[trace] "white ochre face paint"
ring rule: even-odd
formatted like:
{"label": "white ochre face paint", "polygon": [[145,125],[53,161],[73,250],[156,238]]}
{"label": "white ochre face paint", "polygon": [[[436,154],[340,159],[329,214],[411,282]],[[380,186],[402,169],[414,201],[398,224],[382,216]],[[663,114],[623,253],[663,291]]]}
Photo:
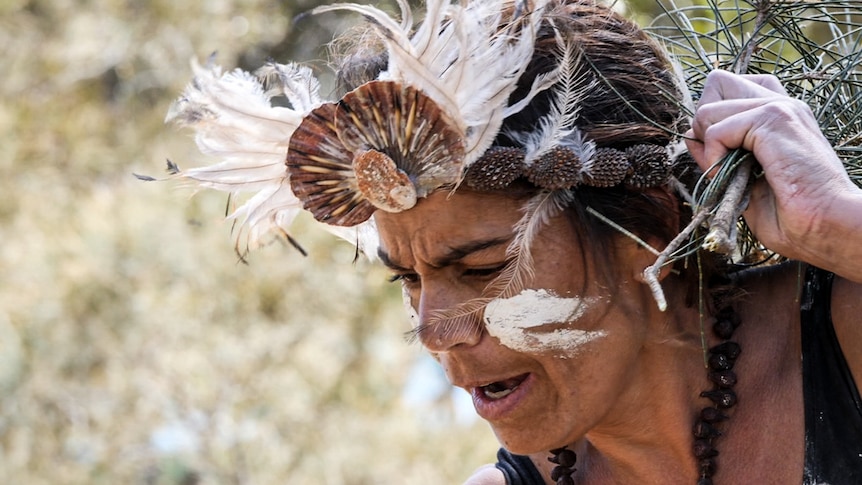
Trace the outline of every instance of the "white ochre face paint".
{"label": "white ochre face paint", "polygon": [[408,315],[410,326],[413,329],[417,328],[419,324],[419,317],[417,313],[415,308],[413,307],[411,298],[407,290],[406,286],[402,285],[402,297],[405,309]]}
{"label": "white ochre face paint", "polygon": [[[560,297],[545,289],[526,289],[511,298],[492,300],[485,309],[484,316],[486,328],[490,335],[497,338],[503,345],[514,350],[527,353],[556,352],[559,357],[571,357],[584,345],[596,339],[606,337],[607,331],[588,331],[563,327],[567,323],[575,322],[595,302],[596,298]],[[554,324],[555,328],[549,329],[541,327]]]}

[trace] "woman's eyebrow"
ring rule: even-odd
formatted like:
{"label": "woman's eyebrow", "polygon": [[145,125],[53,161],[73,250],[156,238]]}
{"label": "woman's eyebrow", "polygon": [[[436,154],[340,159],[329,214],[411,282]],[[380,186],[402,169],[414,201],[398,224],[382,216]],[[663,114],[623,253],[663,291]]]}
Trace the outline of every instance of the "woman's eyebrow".
{"label": "woman's eyebrow", "polygon": [[385,252],[382,248],[378,248],[377,254],[383,264],[387,267],[395,271],[399,271],[406,272],[410,270],[394,263],[391,259],[387,252]]}
{"label": "woman's eyebrow", "polygon": [[[510,237],[500,237],[491,239],[472,241],[449,248],[447,252],[440,256],[429,262],[432,266],[440,268],[451,264],[473,253],[501,245],[506,244],[510,241]],[[409,269],[403,267],[393,262],[390,256],[382,248],[378,248],[378,256],[385,266],[397,271],[409,271]]]}

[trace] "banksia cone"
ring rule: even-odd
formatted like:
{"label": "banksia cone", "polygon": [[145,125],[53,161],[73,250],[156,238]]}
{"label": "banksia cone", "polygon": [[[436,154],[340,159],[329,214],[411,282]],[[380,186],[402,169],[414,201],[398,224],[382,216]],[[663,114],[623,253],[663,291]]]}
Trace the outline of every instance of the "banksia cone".
{"label": "banksia cone", "polygon": [[668,155],[665,147],[656,145],[642,144],[637,144],[629,147],[626,151],[626,156],[631,166],[631,173],[625,178],[624,182],[628,185],[639,188],[662,186],[667,180],[670,175],[671,169]]}
{"label": "banksia cone", "polygon": [[527,171],[527,178],[534,184],[545,189],[554,190],[570,188],[581,183],[583,179],[582,174],[583,164],[577,155],[570,149],[558,146],[550,150],[533,162]]}
{"label": "banksia cone", "polygon": [[625,153],[619,150],[611,148],[597,148],[592,164],[584,175],[584,184],[595,187],[611,187],[617,185],[623,181],[628,174],[631,167]]}
{"label": "banksia cone", "polygon": [[509,147],[492,147],[480,158],[471,165],[467,171],[465,178],[466,185],[479,191],[487,191],[501,189],[506,187],[523,174],[524,170],[524,149]]}

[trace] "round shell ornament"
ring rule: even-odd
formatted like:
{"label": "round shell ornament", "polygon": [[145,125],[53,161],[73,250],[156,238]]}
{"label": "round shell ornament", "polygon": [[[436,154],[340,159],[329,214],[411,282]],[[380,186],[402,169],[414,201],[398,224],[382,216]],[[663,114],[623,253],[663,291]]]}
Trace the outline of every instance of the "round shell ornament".
{"label": "round shell ornament", "polygon": [[398,168],[393,160],[385,154],[375,150],[363,150],[355,153],[353,164],[359,190],[374,206],[388,212],[399,212],[413,207],[417,200],[417,191],[407,174]]}
{"label": "round shell ornament", "polygon": [[393,81],[371,81],[346,94],[337,104],[324,105],[313,111],[304,119],[291,138],[287,159],[292,189],[316,219],[333,225],[352,226],[367,220],[376,209],[397,212],[411,208],[418,199],[441,187],[457,184],[463,168],[465,149],[464,139],[451,120],[431,99],[416,88]]}
{"label": "round shell ornament", "polygon": [[418,197],[424,197],[434,190],[443,186],[457,183],[462,171],[465,153],[465,143],[463,137],[449,116],[434,102],[419,90],[408,85],[390,81],[372,81],[361,86],[343,97],[336,114],[336,130],[341,141],[348,150],[355,152],[372,149],[387,155],[401,171],[405,172],[415,186]]}
{"label": "round shell ornament", "polygon": [[376,209],[370,202],[364,199],[358,189],[357,181],[353,173],[353,154],[344,147],[337,135],[334,122],[337,106],[331,103],[320,106],[307,115],[290,139],[286,163],[292,191],[303,203],[303,207],[311,213],[319,221],[334,225],[345,226],[356,225],[368,219]]}

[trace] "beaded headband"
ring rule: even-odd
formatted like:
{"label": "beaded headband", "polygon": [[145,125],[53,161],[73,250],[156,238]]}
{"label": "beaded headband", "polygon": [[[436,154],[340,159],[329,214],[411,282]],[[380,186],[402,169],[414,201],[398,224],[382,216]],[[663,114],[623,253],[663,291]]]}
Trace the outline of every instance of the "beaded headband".
{"label": "beaded headband", "polygon": [[[223,74],[211,61],[206,67],[194,66],[195,78],[171,108],[166,120],[194,128],[199,149],[222,160],[218,164],[182,171],[169,161],[171,175],[197,185],[235,193],[248,191],[256,193],[229,216],[241,222],[237,240],[238,253],[262,245],[268,234],[284,235],[301,208],[308,211],[332,231],[372,251],[377,242],[359,235],[375,233],[371,216],[376,210],[399,212],[413,207],[418,199],[440,189],[453,190],[462,185],[479,191],[501,190],[520,177],[550,192],[582,185],[604,187],[620,184],[642,187],[663,185],[670,176],[669,147],[638,143],[623,149],[598,147],[577,128],[581,101],[595,86],[594,77],[586,76],[578,46],[555,30],[557,68],[536,78],[523,97],[512,100],[518,81],[532,59],[537,33],[543,21],[555,29],[550,12],[557,4],[550,0],[480,0],[451,4],[444,0],[429,0],[424,20],[412,29],[412,10],[402,1],[400,22],[372,5],[338,4],[313,9],[314,14],[337,10],[355,11],[368,18],[385,48],[388,64],[376,79],[361,85],[333,103],[319,96],[319,84],[307,67],[269,63],[253,74],[238,70]],[[550,92],[551,108],[532,133],[503,132],[520,146],[493,146],[505,119],[523,109],[540,93]],[[273,106],[272,97],[285,96],[291,107]],[[246,249],[238,247],[244,236]]]}

